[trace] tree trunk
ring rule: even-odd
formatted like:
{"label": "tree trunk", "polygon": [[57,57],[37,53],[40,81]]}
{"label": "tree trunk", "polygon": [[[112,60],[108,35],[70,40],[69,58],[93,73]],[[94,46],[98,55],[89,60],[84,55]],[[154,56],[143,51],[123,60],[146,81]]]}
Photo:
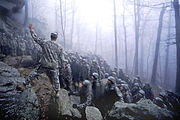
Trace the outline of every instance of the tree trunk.
{"label": "tree trunk", "polygon": [[180,93],[180,20],[179,5],[179,1],[178,0],[174,0],[173,4],[174,4],[175,15],[175,19],[176,33],[176,42],[177,56],[177,65],[176,80],[176,92],[179,93]]}
{"label": "tree trunk", "polygon": [[95,49],[94,54],[97,54],[97,50],[98,38],[98,25],[96,23],[96,38],[95,45]]}
{"label": "tree trunk", "polygon": [[125,18],[125,5],[123,5],[123,22],[124,36],[125,50],[125,68],[126,74],[128,71],[127,58],[127,36],[126,31]]}
{"label": "tree trunk", "polygon": [[[168,76],[169,78],[168,74],[168,70],[169,56],[169,45],[167,45],[166,54],[165,63],[165,67],[164,71],[165,69],[164,76],[164,87],[167,88],[169,83],[168,79],[169,80]],[[167,44],[169,42],[171,35],[170,37],[171,31],[171,11],[169,11],[169,19],[168,32],[168,37]]]}
{"label": "tree trunk", "polygon": [[57,14],[58,10],[56,4],[57,6],[57,0],[55,2],[55,29],[57,33],[58,31],[58,14],[57,16],[58,12]]}
{"label": "tree trunk", "polygon": [[72,7],[73,11],[72,9],[72,19],[71,28],[71,32],[70,45],[71,50],[73,45],[73,40],[74,26],[74,22],[75,12],[74,3],[75,5],[74,1],[75,0],[73,0]]}
{"label": "tree trunk", "polygon": [[118,69],[118,59],[117,46],[117,30],[116,17],[116,2],[117,1],[113,0],[114,4],[114,30],[115,44],[115,65]]}
{"label": "tree trunk", "polygon": [[62,7],[62,0],[60,0],[60,15],[61,19],[60,17],[61,21],[61,27],[63,39],[64,45],[63,44],[65,50],[66,47],[66,43],[65,36],[65,25],[64,20],[63,11],[64,11]]}
{"label": "tree trunk", "polygon": [[26,0],[25,5],[25,14],[24,25],[25,27],[28,23],[28,0]]}
{"label": "tree trunk", "polygon": [[157,66],[158,61],[159,49],[160,45],[161,35],[163,23],[163,18],[166,8],[165,9],[164,4],[160,13],[159,19],[159,23],[157,35],[156,45],[155,52],[154,60],[152,72],[151,81],[152,84],[155,84],[156,80]]}
{"label": "tree trunk", "polygon": [[134,9],[135,23],[135,58],[134,63],[135,61],[134,68],[134,75],[138,75],[138,56],[140,55],[138,55],[139,41],[139,33],[140,19],[140,9],[139,8],[140,2],[141,1],[137,0],[137,3],[136,0],[134,0]]}

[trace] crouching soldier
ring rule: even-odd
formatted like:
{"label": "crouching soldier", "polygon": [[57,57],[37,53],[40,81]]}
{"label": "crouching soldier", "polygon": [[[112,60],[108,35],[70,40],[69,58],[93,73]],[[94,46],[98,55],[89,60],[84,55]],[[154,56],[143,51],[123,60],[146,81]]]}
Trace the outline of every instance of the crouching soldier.
{"label": "crouching soldier", "polygon": [[143,88],[143,91],[144,89],[146,99],[154,100],[152,99],[154,99],[154,95],[151,87],[150,84],[146,83],[145,84]]}
{"label": "crouching soldier", "polygon": [[82,109],[86,107],[87,106],[91,105],[92,104],[92,100],[93,94],[92,95],[91,85],[89,80],[84,80],[82,83],[82,80],[79,84],[80,90],[79,92],[70,92],[69,95],[73,95],[80,96],[80,98],[81,104],[77,104],[79,105],[76,104],[73,104],[73,107],[76,108]]}
{"label": "crouching soldier", "polygon": [[34,29],[31,23],[29,26],[29,27],[31,35],[35,42],[39,44],[41,46],[42,50],[42,56],[40,60],[40,64],[30,73],[26,80],[24,84],[26,87],[26,85],[30,85],[31,80],[35,79],[35,77],[36,77],[42,73],[46,73],[53,83],[53,87],[56,93],[56,97],[59,97],[60,84],[59,83],[59,68],[62,68],[62,63],[64,56],[62,47],[57,44],[56,41],[58,36],[57,33],[51,33],[51,41],[45,41],[40,38],[38,38],[36,34],[33,29]]}
{"label": "crouching soldier", "polygon": [[160,97],[156,97],[156,99],[155,97],[153,101],[154,103],[155,104],[162,108],[166,108],[167,110],[167,107],[164,103],[162,99]]}
{"label": "crouching soldier", "polygon": [[129,90],[128,84],[121,84],[119,88],[121,90],[123,97],[125,103],[131,103],[132,102],[132,98],[131,94]]}
{"label": "crouching soldier", "polygon": [[133,96],[133,103],[135,103],[139,101],[140,99],[145,98],[145,93],[141,88],[137,94]]}

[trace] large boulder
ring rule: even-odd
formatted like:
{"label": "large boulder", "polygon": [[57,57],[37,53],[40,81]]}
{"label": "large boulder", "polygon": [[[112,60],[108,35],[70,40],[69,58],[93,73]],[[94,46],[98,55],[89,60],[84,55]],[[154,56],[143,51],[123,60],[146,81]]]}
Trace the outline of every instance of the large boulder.
{"label": "large boulder", "polygon": [[39,114],[38,101],[37,97],[33,89],[32,88],[28,88],[26,89],[22,92],[17,90],[16,87],[18,84],[22,84],[25,80],[24,78],[20,77],[20,74],[17,69],[13,68],[2,62],[0,62],[0,119],[21,119],[19,120],[27,119],[32,120],[37,119],[39,118]]}
{"label": "large boulder", "polygon": [[98,108],[91,106],[87,106],[85,110],[86,115],[86,119],[89,120],[103,120],[103,118],[101,114],[101,113]]}
{"label": "large boulder", "polygon": [[165,109],[163,109],[154,104],[153,103],[151,100],[145,99],[141,99],[137,104],[129,103],[125,103],[117,102],[115,103],[113,108],[112,109],[109,113],[107,117],[107,119],[120,120],[118,119],[133,120],[145,120],[143,119],[150,120],[154,120],[152,119],[159,120],[166,120],[164,119],[172,120],[173,118],[172,113],[169,111]]}
{"label": "large boulder", "polygon": [[[69,93],[67,90],[63,89],[60,90],[60,94],[59,98],[57,98],[55,97],[55,93],[52,85],[52,81],[50,80],[46,74],[42,74],[39,76],[31,82],[31,85],[37,96],[39,103],[40,115],[40,119],[60,119],[64,119],[68,118],[77,119],[81,118],[81,116],[80,112],[72,107],[73,104],[79,104],[80,102],[80,98],[75,96],[69,96],[68,93]],[[30,73],[32,70],[32,69],[20,67],[20,68],[17,69],[20,71],[21,75],[22,76],[26,78]]]}
{"label": "large boulder", "polygon": [[79,98],[80,97],[71,96],[71,98],[68,94],[68,91],[67,91],[63,89],[60,90],[60,94],[59,98],[52,97],[51,100],[48,113],[49,119],[80,119],[82,116],[78,110],[72,107],[73,104],[77,103],[77,102]]}

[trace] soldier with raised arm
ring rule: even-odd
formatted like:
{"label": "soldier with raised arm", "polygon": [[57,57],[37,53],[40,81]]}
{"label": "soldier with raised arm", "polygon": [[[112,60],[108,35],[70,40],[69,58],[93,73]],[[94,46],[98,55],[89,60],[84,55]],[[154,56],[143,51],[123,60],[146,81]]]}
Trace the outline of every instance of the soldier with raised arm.
{"label": "soldier with raised arm", "polygon": [[39,39],[34,31],[34,29],[31,23],[29,26],[29,27],[31,35],[34,41],[40,45],[42,49],[42,55],[40,60],[40,64],[30,73],[26,80],[25,85],[29,85],[31,81],[32,80],[36,77],[42,73],[46,73],[49,78],[50,78],[53,84],[53,87],[56,93],[56,97],[59,97],[60,84],[59,77],[59,69],[63,68],[62,67],[62,62],[64,58],[63,50],[61,46],[58,44],[56,42],[58,35],[57,33],[51,33],[51,40],[49,41],[45,41],[40,38]]}

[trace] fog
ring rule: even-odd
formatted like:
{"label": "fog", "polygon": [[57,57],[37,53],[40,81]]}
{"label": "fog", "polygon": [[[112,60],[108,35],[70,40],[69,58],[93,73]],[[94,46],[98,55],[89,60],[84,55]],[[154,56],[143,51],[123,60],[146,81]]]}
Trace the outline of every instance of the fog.
{"label": "fog", "polygon": [[[30,19],[36,19],[44,23],[48,29],[46,30],[40,30],[47,33],[46,39],[49,39],[50,32],[59,32],[59,37],[58,41],[63,47],[65,42],[65,50],[70,50],[79,52],[83,53],[88,52],[94,53],[103,57],[111,66],[113,69],[115,66],[115,53],[114,30],[114,9],[113,0],[29,0],[28,5],[28,14]],[[160,14],[163,4],[167,7],[166,8],[163,18],[162,25],[162,29],[159,53],[158,58],[157,70],[156,75],[156,81],[160,86],[164,86],[165,72],[166,58],[167,48],[169,48],[168,63],[168,75],[169,84],[168,89],[175,89],[176,73],[176,45],[174,44],[175,40],[175,23],[173,7],[170,0],[140,0],[140,3],[135,5],[139,6],[140,19],[139,20],[139,36],[138,49],[139,53],[138,60],[139,62],[138,67],[139,69],[138,74],[144,82],[150,82],[152,73],[154,58]],[[134,1],[130,0],[115,0],[116,14],[117,42],[118,67],[123,69],[125,72],[125,44],[124,40],[125,38],[124,34],[123,21],[123,14],[125,22],[127,46],[127,74],[134,75],[135,59],[135,26],[134,5]],[[168,27],[170,23],[170,35],[168,35]]]}

